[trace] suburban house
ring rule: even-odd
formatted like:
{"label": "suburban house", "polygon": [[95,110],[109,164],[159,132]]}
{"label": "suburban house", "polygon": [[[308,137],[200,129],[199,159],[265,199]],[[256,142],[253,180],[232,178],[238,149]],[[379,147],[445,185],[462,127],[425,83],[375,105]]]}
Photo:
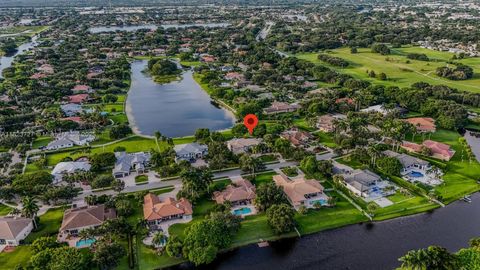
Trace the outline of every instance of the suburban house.
{"label": "suburban house", "polygon": [[413,118],[409,118],[404,120],[414,126],[415,126],[416,130],[421,133],[435,132],[436,130],[435,120],[431,118],[425,117],[417,117]]}
{"label": "suburban house", "polygon": [[375,192],[377,187],[377,183],[381,181],[381,177],[374,173],[368,170],[363,170],[357,169],[350,172],[343,174],[345,186],[356,195],[366,198],[371,196],[369,194]]}
{"label": "suburban house", "polygon": [[157,195],[150,193],[144,196],[143,214],[149,228],[155,230],[160,229],[168,233],[167,229],[169,225],[176,223],[187,222],[192,219],[193,210],[191,203],[187,199],[183,198],[176,200],[172,198],[167,198],[162,201],[160,199]]}
{"label": "suburban house", "polygon": [[431,167],[430,163],[426,161],[406,154],[394,152],[390,150],[387,150],[382,153],[389,157],[393,157],[397,159],[401,163],[403,168],[401,172],[402,174],[411,170],[414,169],[426,171],[427,170]]}
{"label": "suburban house", "polygon": [[72,103],[67,103],[69,104],[64,104],[60,106],[60,107],[62,111],[67,117],[74,116],[82,112],[82,106],[78,104]]}
{"label": "suburban house", "polygon": [[196,159],[200,159],[205,157],[208,153],[208,146],[206,145],[195,143],[190,143],[186,144],[175,145],[174,150],[176,153],[176,161],[184,160],[189,161],[195,161]]}
{"label": "suburban house", "polygon": [[283,188],[283,190],[287,197],[290,203],[298,210],[300,206],[304,206],[308,208],[313,208],[318,202],[321,205],[328,205],[328,201],[329,197],[324,193],[324,189],[322,185],[316,180],[306,180],[305,178],[301,177],[294,180],[290,180],[286,175],[280,174],[278,175],[274,175],[273,179],[276,185]]}
{"label": "suburban house", "polygon": [[119,152],[115,152],[116,162],[114,167],[112,173],[115,178],[119,178],[127,176],[133,171],[135,171],[138,173],[144,173],[146,170],[146,168],[149,164],[151,156],[150,152],[141,152],[133,153]]}
{"label": "suburban house", "polygon": [[455,152],[449,145],[442,143],[430,140],[426,140],[421,144],[411,142],[403,141],[401,147],[408,151],[417,153],[421,153],[424,148],[428,149],[432,157],[446,161],[448,161],[454,156]]}
{"label": "suburban house", "polygon": [[346,118],[346,116],[342,114],[326,114],[319,117],[316,124],[316,127],[321,131],[329,133],[335,131],[335,121]]}
{"label": "suburban house", "polygon": [[76,85],[75,87],[71,89],[74,92],[83,92],[92,93],[93,91],[93,90],[90,86],[86,85]]}
{"label": "suburban house", "polygon": [[390,110],[385,109],[383,105],[375,105],[364,109],[359,110],[362,112],[369,113],[379,113],[383,115],[387,115],[389,111]]}
{"label": "suburban house", "polygon": [[77,94],[75,95],[71,95],[67,97],[69,103],[80,104],[85,102],[88,101],[89,97],[89,94]]}
{"label": "suburban house", "polygon": [[65,148],[72,147],[75,145],[81,146],[86,145],[91,142],[95,139],[95,136],[91,134],[85,133],[83,134],[78,131],[71,131],[69,132],[64,132],[57,135],[56,136],[55,140],[49,143],[45,148],[47,150],[53,150]]}
{"label": "suburban house", "polygon": [[70,239],[78,237],[80,231],[91,228],[95,228],[103,224],[107,220],[116,218],[116,213],[114,209],[110,209],[105,207],[105,205],[97,205],[93,206],[87,206],[76,208],[69,209],[65,211],[62,222],[57,239],[60,242],[69,242]]}
{"label": "suburban house", "polygon": [[243,205],[247,205],[252,204],[256,196],[255,192],[255,188],[250,181],[241,178],[235,180],[222,191],[217,191],[213,193],[213,198],[218,204],[222,204],[226,202],[230,202],[234,206]]}
{"label": "suburban house", "polygon": [[267,114],[273,114],[280,113],[293,112],[301,108],[302,107],[298,104],[289,104],[284,102],[280,102],[274,101],[269,107],[264,109],[264,113]]}
{"label": "suburban house", "polygon": [[296,147],[308,147],[308,146],[314,138],[314,136],[307,132],[298,130],[299,129],[291,129],[281,133],[281,137],[289,141],[290,141],[290,143]]}
{"label": "suburban house", "polygon": [[28,218],[18,217],[0,217],[0,252],[7,247],[18,246],[23,239],[24,239],[29,235],[33,228],[33,224],[32,220]]}
{"label": "suburban house", "polygon": [[54,168],[51,173],[54,177],[54,183],[58,183],[58,182],[62,181],[63,175],[68,174],[74,173],[80,171],[89,171],[91,167],[91,166],[88,162],[82,161],[72,161],[70,162],[61,162],[57,164]]}
{"label": "suburban house", "polygon": [[262,141],[261,139],[251,138],[236,138],[230,140],[226,142],[227,146],[227,148],[235,154],[241,154],[246,153],[253,147],[261,143]]}

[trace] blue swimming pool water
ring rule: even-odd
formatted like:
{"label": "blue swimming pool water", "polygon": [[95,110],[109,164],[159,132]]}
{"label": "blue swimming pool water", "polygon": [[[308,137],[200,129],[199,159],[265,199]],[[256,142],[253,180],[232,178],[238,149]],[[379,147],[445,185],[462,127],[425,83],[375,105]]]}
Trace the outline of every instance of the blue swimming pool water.
{"label": "blue swimming pool water", "polygon": [[234,215],[243,215],[251,213],[253,211],[249,208],[245,207],[246,208],[235,209],[233,212]]}
{"label": "blue swimming pool water", "polygon": [[317,202],[319,202],[321,206],[322,205],[323,206],[328,204],[328,202],[324,199],[320,199],[316,200],[310,201],[310,205],[313,205]]}
{"label": "blue swimming pool water", "polygon": [[87,239],[83,240],[80,240],[76,242],[76,246],[77,248],[80,247],[88,247],[92,245],[97,240],[93,239]]}
{"label": "blue swimming pool water", "polygon": [[419,178],[425,176],[421,173],[416,171],[413,171],[408,174],[408,175],[415,178]]}

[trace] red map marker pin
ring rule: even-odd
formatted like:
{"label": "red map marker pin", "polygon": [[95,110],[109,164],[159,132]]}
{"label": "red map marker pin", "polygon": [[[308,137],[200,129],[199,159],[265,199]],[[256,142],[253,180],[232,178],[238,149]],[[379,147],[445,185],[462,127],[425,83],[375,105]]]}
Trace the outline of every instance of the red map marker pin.
{"label": "red map marker pin", "polygon": [[258,122],[258,118],[253,114],[249,114],[244,117],[244,124],[247,128],[250,134],[252,134],[255,127],[257,126]]}

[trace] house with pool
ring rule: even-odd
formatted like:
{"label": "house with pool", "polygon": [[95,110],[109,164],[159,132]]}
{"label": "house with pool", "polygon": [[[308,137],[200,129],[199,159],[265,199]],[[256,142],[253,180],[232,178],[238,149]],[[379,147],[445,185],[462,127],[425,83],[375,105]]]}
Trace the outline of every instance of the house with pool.
{"label": "house with pool", "polygon": [[94,243],[96,239],[80,239],[79,235],[82,230],[96,228],[102,225],[107,220],[116,218],[116,213],[114,209],[108,208],[104,205],[96,205],[92,206],[86,206],[69,209],[65,211],[60,229],[57,238],[58,242],[66,242],[71,247],[81,248],[88,247]]}
{"label": "house with pool", "polygon": [[143,215],[148,227],[152,231],[162,231],[166,234],[168,234],[168,227],[177,223],[186,223],[192,220],[193,209],[191,203],[186,198],[180,198],[179,200],[169,197],[161,199],[156,195],[151,192],[144,196]]}
{"label": "house with pool", "polygon": [[302,206],[309,208],[314,208],[319,204],[322,206],[328,206],[329,197],[324,193],[324,187],[316,180],[310,179],[306,179],[302,176],[298,177],[294,179],[290,179],[285,175],[279,174],[272,177],[276,185],[282,188],[292,206],[297,210]]}
{"label": "house with pool", "polygon": [[345,187],[356,195],[363,198],[366,202],[375,201],[383,198],[395,193],[396,188],[393,184],[388,181],[384,180],[378,175],[371,171],[366,169],[353,169],[351,170],[346,170],[341,174],[344,179],[343,183]]}
{"label": "house with pool", "polygon": [[231,211],[235,215],[243,217],[245,216],[252,215],[257,213],[256,209],[253,204],[256,196],[255,190],[256,191],[255,187],[251,182],[243,178],[239,178],[232,181],[232,184],[228,185],[223,191],[217,191],[213,193],[213,199],[219,204],[230,203],[232,207]]}
{"label": "house with pool", "polygon": [[442,174],[441,170],[437,168],[432,166],[429,162],[406,154],[402,154],[398,153],[388,150],[382,152],[387,156],[396,158],[402,165],[401,176],[406,180],[413,183],[418,182],[431,186],[435,186],[440,184],[444,181],[441,178]]}

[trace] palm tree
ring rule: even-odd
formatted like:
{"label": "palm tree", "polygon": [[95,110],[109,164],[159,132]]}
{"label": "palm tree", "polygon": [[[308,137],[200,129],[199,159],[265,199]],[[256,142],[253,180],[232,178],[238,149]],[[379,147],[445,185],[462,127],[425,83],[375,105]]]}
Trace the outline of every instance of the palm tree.
{"label": "palm tree", "polygon": [[159,231],[155,233],[152,240],[152,244],[158,247],[162,246],[165,242],[167,238],[164,232],[163,231]]}
{"label": "palm tree", "polygon": [[25,217],[30,218],[33,220],[34,228],[37,228],[37,225],[35,220],[37,213],[39,210],[40,209],[35,198],[29,196],[25,196],[27,197],[22,198],[22,213]]}
{"label": "palm tree", "polygon": [[402,267],[405,268],[415,270],[421,270],[425,269],[426,265],[426,263],[424,259],[425,256],[423,250],[413,250],[408,252],[406,252],[408,253],[399,259],[402,263]]}

